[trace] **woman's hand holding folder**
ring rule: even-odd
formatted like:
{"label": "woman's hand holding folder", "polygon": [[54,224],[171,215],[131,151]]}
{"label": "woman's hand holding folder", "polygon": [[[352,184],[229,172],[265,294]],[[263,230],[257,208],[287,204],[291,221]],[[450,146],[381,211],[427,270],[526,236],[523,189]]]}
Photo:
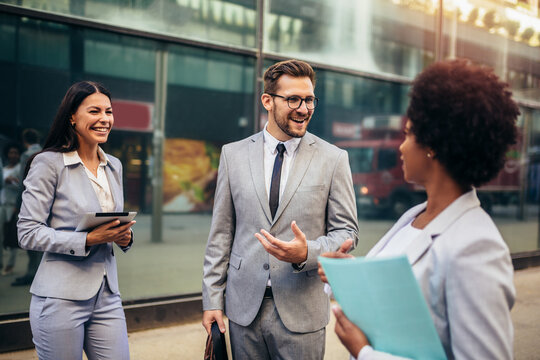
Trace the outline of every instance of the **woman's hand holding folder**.
{"label": "woman's hand holding folder", "polygon": [[[347,253],[352,249],[353,244],[353,240],[351,239],[347,239],[340,247],[338,251],[334,252],[329,252],[321,254],[321,256],[331,258],[351,258],[355,256],[351,255]],[[318,266],[318,273],[321,279],[324,283],[328,283],[325,273],[319,261]]]}

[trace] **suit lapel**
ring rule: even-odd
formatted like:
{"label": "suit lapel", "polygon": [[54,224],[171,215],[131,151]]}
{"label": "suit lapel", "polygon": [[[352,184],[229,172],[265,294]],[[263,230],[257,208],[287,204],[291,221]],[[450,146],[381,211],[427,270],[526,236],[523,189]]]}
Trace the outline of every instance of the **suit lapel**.
{"label": "suit lapel", "polygon": [[[442,233],[464,213],[472,208],[480,206],[475,190],[473,189],[456,200],[451,204],[425,227],[421,233],[417,236],[405,250],[405,253],[411,266],[415,264],[427,251],[432,245],[436,237]],[[425,209],[427,202],[416,206],[405,213],[398,221],[368,253],[365,257],[372,257],[377,255],[399,230]]]}
{"label": "suit lapel", "polygon": [[[395,235],[400,230],[410,222],[423,211],[425,210],[427,202],[426,204],[425,202],[412,208],[403,215],[396,223],[367,254],[366,257],[373,257],[377,255]],[[413,265],[429,248],[432,243],[432,235],[427,226],[411,243],[405,250],[405,254],[407,257],[410,264]]]}
{"label": "suit lapel", "polygon": [[306,133],[299,143],[297,153],[294,162],[291,166],[289,174],[282,197],[279,202],[279,204],[273,223],[275,223],[291,200],[305,175],[315,152],[315,140],[311,137],[309,133]]}
{"label": "suit lapel", "polygon": [[89,209],[94,209],[93,211],[97,212],[101,212],[101,206],[91,182],[82,164],[78,163],[79,164],[70,165],[70,167],[73,167],[73,175],[74,173],[77,179],[75,183],[78,183],[82,187],[81,194],[87,194],[86,199],[89,205]]}
{"label": "suit lapel", "polygon": [[415,264],[431,246],[433,243],[433,235],[428,232],[424,229],[411,243],[405,250],[405,253],[411,266]]}
{"label": "suit lapel", "polygon": [[425,227],[423,231],[413,241],[406,249],[405,251],[411,265],[414,265],[432,245],[436,238],[438,236],[442,233],[466,212],[473,208],[480,206],[480,203],[476,195],[475,188],[461,196],[453,202]]}
{"label": "suit lapel", "polygon": [[263,160],[264,162],[264,138],[263,138],[262,132],[253,136],[249,145],[249,150],[248,154],[249,158],[249,163],[252,180],[260,203],[265,215],[270,223],[272,220],[269,204],[268,197],[266,192]]}

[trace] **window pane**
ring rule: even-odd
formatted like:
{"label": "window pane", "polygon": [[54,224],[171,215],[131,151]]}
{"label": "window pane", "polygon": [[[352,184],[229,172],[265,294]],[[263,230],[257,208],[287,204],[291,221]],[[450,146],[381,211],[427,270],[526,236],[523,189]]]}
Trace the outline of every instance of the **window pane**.
{"label": "window pane", "polygon": [[[369,79],[328,71],[316,70],[318,79],[315,94],[321,99],[309,125],[309,131],[327,140],[348,151],[360,218],[360,226],[363,230],[362,240],[354,251],[355,255],[364,255],[374,245],[393,223],[393,218],[388,215],[394,205],[403,211],[403,207],[421,199],[423,193],[404,181],[398,149],[402,141],[402,127],[404,123],[404,111],[408,102],[407,93],[408,85]],[[384,161],[384,169],[378,169],[377,161]],[[394,158],[390,159],[392,153]]]}
{"label": "window pane", "polygon": [[[483,187],[484,192],[478,192],[483,195],[483,199],[491,208],[491,214],[509,247],[512,253],[537,250],[539,246],[538,237],[538,218],[540,167],[540,159],[538,155],[538,133],[540,121],[540,110],[534,110],[526,108],[521,108],[522,115],[519,122],[522,131],[518,134],[518,143],[508,151],[505,165],[496,179]],[[523,133],[525,128],[530,128],[530,135],[528,149]]]}
{"label": "window pane", "polygon": [[91,31],[87,31],[84,42],[84,71],[90,73],[107,75],[117,77],[147,81],[153,81],[155,77],[155,47],[152,42],[115,35]]}
{"label": "window pane", "polygon": [[116,0],[82,0],[60,1],[4,1],[0,2],[15,3],[22,6],[50,12],[87,18],[108,24],[139,30],[200,40],[253,48],[255,44],[256,23],[258,20],[256,10],[256,0],[137,0],[132,1]]}
{"label": "window pane", "polygon": [[[458,2],[451,1],[445,2],[444,33],[444,55],[449,58],[464,57],[474,62],[492,67],[500,78],[510,84],[515,99],[527,102],[531,100],[536,101],[540,95],[540,39],[536,36],[540,31],[540,20],[538,16],[538,1],[503,2],[470,0]],[[538,249],[538,201],[536,197],[536,157],[533,141],[528,145],[526,140],[528,131],[532,130],[531,135],[534,141],[535,126],[531,110],[523,108],[519,123],[521,130],[517,140],[517,144],[508,151],[505,165],[496,178],[477,190],[483,206],[494,219],[512,253]]]}
{"label": "window pane", "polygon": [[168,78],[170,84],[213,90],[240,93],[251,93],[253,85],[253,67],[245,67],[249,64],[253,64],[253,61],[247,62],[245,58],[232,55],[224,54],[201,49],[192,48],[172,47],[171,55],[169,57],[169,69]]}
{"label": "window pane", "polygon": [[69,56],[69,40],[68,27],[64,25],[26,18],[22,18],[21,25],[19,29],[19,56],[21,63],[59,69],[68,69],[70,65]]}
{"label": "window pane", "polygon": [[490,65],[501,78],[510,83],[514,95],[517,99],[537,101],[540,97],[540,22],[538,2],[528,0],[516,2],[507,1],[503,2],[473,0],[460,2],[450,1],[445,2],[445,24],[444,28],[445,42],[445,55],[450,58],[459,57],[466,57],[477,63]]}
{"label": "window pane", "polygon": [[351,170],[354,173],[367,173],[372,171],[373,155],[373,148],[366,147],[368,148],[348,148],[347,151],[348,151]]}
{"label": "window pane", "polygon": [[435,2],[431,1],[361,0],[316,0],[291,2],[286,0],[272,0],[265,12],[265,37],[264,41],[265,51],[281,54],[290,57],[311,60],[315,62],[375,73],[386,73],[412,77],[433,60],[434,54]]}
{"label": "window pane", "polygon": [[[0,106],[2,113],[0,120],[0,150],[2,154],[7,145],[16,144],[24,151],[21,141],[21,134],[24,129],[35,128],[42,138],[47,134],[58,106],[70,82],[68,48],[69,42],[69,27],[45,21],[33,20],[6,14],[0,14]],[[27,287],[10,287],[16,277],[22,276],[25,272],[28,260],[26,251],[16,249],[14,275],[1,278],[3,289],[10,289],[0,295],[0,313],[27,312],[31,298]],[[4,251],[4,259],[3,266],[7,264],[8,254]],[[2,164],[7,166],[7,159],[2,155]]]}
{"label": "window pane", "polygon": [[377,168],[379,169],[377,170],[384,170],[393,168],[396,166],[398,157],[398,151],[395,149],[381,149],[379,152]]}
{"label": "window pane", "polygon": [[243,56],[223,54],[214,51],[176,46],[171,46],[168,61],[168,93],[166,129],[166,137],[174,138],[204,139],[224,143],[250,135],[253,130],[250,119],[253,111],[254,60]]}
{"label": "window pane", "polygon": [[[356,139],[379,130],[377,125],[379,121],[387,121],[388,115],[394,116],[393,121],[400,122],[400,117],[407,105],[408,100],[406,90],[408,86],[396,83],[362,78],[355,76],[326,71],[317,70],[317,82],[315,93],[319,100],[319,104],[310,123],[310,131],[330,141],[338,141],[344,139]],[[361,134],[360,129],[366,125],[373,128],[365,134]]]}
{"label": "window pane", "polygon": [[3,49],[0,52],[0,60],[7,61],[15,62],[16,55],[15,51],[16,35],[16,18],[5,14],[0,14],[0,49]]}
{"label": "window pane", "polygon": [[164,241],[170,248],[169,255],[162,256],[160,262],[167,261],[167,268],[177,274],[172,281],[170,277],[162,280],[164,288],[171,289],[171,283],[176,293],[192,293],[201,292],[203,256],[210,228],[212,207],[217,177],[217,172],[221,148],[223,144],[246,137],[253,132],[253,80],[254,60],[243,56],[225,54],[213,51],[179,46],[169,46],[167,104],[163,166],[164,216],[163,233]]}

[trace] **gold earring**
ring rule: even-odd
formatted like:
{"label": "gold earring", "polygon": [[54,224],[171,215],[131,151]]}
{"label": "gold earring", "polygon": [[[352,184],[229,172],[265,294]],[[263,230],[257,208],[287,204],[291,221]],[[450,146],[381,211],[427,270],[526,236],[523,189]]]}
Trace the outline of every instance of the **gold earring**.
{"label": "gold earring", "polygon": [[431,153],[427,153],[427,157],[430,158],[431,158],[432,154],[431,156]]}

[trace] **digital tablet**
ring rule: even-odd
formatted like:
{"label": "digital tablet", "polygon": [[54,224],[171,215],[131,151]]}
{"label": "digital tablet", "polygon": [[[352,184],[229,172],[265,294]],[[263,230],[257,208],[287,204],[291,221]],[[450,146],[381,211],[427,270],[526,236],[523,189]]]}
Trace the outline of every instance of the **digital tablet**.
{"label": "digital tablet", "polygon": [[93,212],[91,213],[87,213],[83,215],[75,231],[85,231],[90,230],[102,224],[118,219],[122,223],[126,223],[132,221],[138,212],[99,212],[97,213]]}

